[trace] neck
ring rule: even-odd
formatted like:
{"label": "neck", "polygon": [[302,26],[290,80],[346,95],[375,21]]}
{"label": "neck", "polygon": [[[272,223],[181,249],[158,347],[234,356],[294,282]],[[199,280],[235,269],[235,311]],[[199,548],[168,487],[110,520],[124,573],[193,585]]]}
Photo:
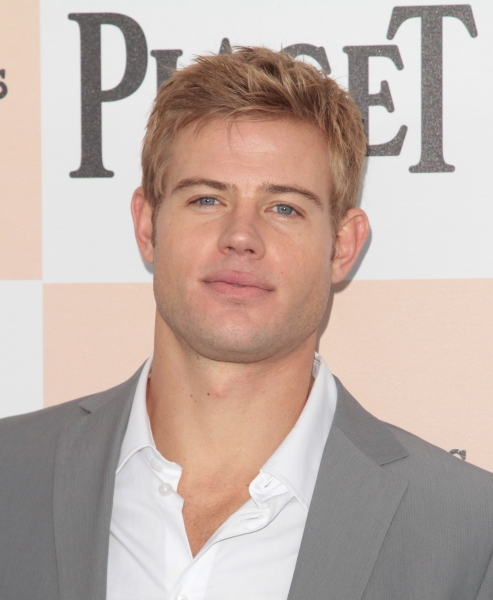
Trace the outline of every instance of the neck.
{"label": "neck", "polygon": [[165,458],[181,465],[186,473],[200,473],[204,477],[226,470],[236,472],[248,479],[253,477],[287,435],[300,415],[309,393],[312,381],[311,372],[315,346],[315,333],[303,344],[288,354],[253,363],[227,363],[206,359],[180,343],[158,315],[157,319],[153,366],[147,394],[148,411],[154,438],[158,449]]}

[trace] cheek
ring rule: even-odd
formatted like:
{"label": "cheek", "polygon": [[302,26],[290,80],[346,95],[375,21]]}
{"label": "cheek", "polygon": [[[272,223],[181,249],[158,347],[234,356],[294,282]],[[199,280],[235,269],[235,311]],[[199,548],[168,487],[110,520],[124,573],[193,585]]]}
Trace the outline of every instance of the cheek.
{"label": "cheek", "polygon": [[163,282],[173,283],[174,286],[182,287],[194,274],[200,271],[202,265],[210,254],[210,249],[214,244],[210,237],[204,234],[203,228],[194,227],[178,218],[173,218],[171,214],[167,219],[163,219],[159,225],[155,251],[155,274],[163,279]]}
{"label": "cheek", "polygon": [[186,256],[189,251],[186,244],[187,238],[183,238],[165,223],[161,223],[157,230],[156,243],[154,251],[154,278],[160,280],[161,284],[176,287],[177,274],[183,271],[184,266],[187,262]]}
{"label": "cheek", "polygon": [[310,295],[317,289],[324,290],[330,282],[332,266],[331,255],[331,237],[325,234],[319,236],[313,235],[308,239],[298,240],[294,243],[284,246],[278,254],[279,271],[288,285],[293,287],[300,294]]}

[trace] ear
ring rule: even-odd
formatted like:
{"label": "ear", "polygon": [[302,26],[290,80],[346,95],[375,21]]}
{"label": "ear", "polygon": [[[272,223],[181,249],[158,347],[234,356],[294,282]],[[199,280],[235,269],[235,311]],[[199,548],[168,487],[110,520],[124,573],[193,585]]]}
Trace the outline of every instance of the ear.
{"label": "ear", "polygon": [[153,235],[152,208],[146,199],[143,193],[143,188],[139,187],[134,192],[131,203],[131,211],[134,224],[135,237],[141,254],[144,260],[149,263],[153,263],[153,254],[154,250],[153,243]]}
{"label": "ear", "polygon": [[349,272],[356,261],[363,246],[367,238],[369,230],[369,223],[368,218],[365,212],[357,207],[349,210],[340,222],[336,236],[334,246],[334,256],[332,264],[332,283],[340,283]]}

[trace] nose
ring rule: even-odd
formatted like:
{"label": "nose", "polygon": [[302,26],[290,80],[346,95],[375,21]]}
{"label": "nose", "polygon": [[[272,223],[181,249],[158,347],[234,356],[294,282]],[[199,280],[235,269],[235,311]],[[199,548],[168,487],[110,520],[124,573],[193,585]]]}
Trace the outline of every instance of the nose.
{"label": "nose", "polygon": [[224,228],[221,233],[218,243],[220,251],[225,254],[236,254],[239,256],[250,256],[256,259],[262,258],[265,253],[265,245],[259,230],[259,225],[253,208],[248,209],[237,207],[228,215],[227,220],[223,221]]}

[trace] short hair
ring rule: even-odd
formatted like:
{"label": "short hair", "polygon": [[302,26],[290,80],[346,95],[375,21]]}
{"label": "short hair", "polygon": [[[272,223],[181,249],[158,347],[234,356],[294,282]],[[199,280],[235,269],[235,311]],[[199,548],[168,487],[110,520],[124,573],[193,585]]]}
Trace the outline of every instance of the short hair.
{"label": "short hair", "polygon": [[346,212],[357,203],[361,174],[367,147],[360,111],[347,92],[323,72],[304,62],[295,59],[284,51],[277,52],[263,47],[239,47],[232,53],[197,57],[192,64],[175,72],[159,89],[148,122],[143,144],[142,165],[144,195],[152,207],[154,220],[164,195],[166,171],[172,152],[173,142],[178,132],[191,123],[204,124],[216,119],[247,120],[265,120],[289,118],[313,124],[321,130],[327,142],[331,179],[330,217],[334,228]]}

